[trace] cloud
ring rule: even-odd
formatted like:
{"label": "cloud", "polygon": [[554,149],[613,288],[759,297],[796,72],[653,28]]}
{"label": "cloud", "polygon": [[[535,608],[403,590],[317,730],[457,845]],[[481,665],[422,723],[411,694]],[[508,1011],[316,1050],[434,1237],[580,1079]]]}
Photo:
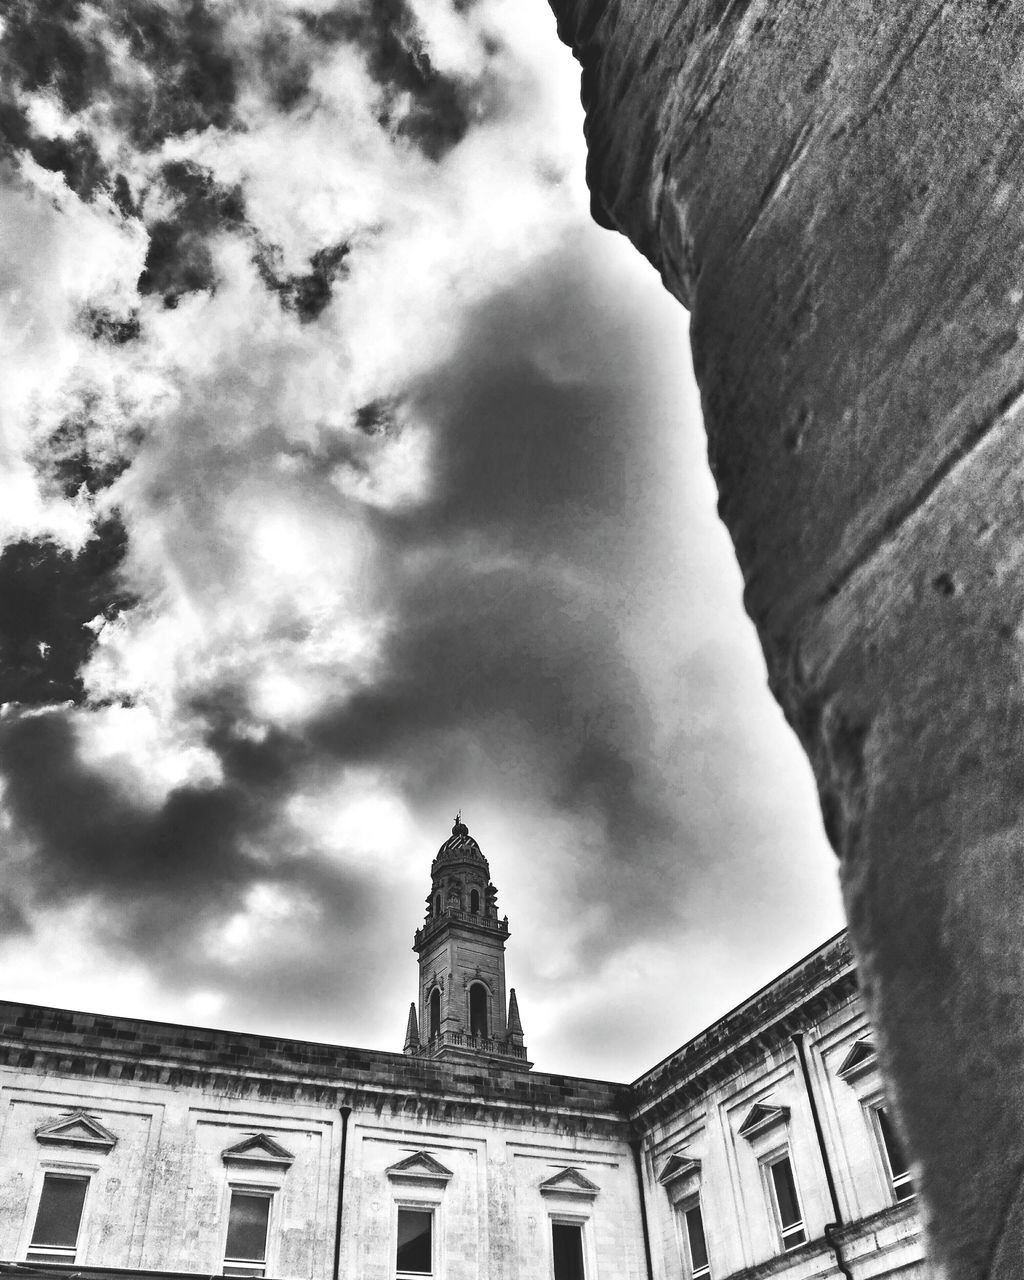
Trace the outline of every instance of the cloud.
{"label": "cloud", "polygon": [[[459,803],[484,844],[516,934],[520,993],[563,1052],[599,1041],[568,1013],[601,1008],[596,981],[641,1040],[626,975],[663,963],[683,935],[707,940],[746,869],[768,863],[782,938],[797,916],[796,871],[776,865],[797,823],[774,793],[797,776],[762,699],[764,676],[749,628],[737,634],[739,580],[718,528],[683,359],[684,321],[644,285],[642,265],[587,221],[573,79],[541,11],[500,0],[321,4],[65,3],[41,23],[17,6],[6,23],[5,176],[0,209],[21,253],[3,266],[1,324],[13,375],[2,384],[0,631],[8,709],[0,721],[0,800],[13,927],[4,962],[25,974],[44,936],[58,939],[98,974],[121,965],[125,996],[147,1010],[226,1009],[236,1021],[315,1036],[397,1043],[414,974],[408,954],[432,855]],[[394,991],[393,1016],[373,992]]]}
{"label": "cloud", "polygon": [[329,45],[353,44],[363,53],[370,76],[385,91],[379,118],[383,124],[394,127],[395,136],[411,140],[430,160],[439,160],[466,135],[473,114],[473,86],[436,68],[424,43],[415,10],[404,0],[377,0],[372,5],[358,6],[342,3],[320,13],[301,15],[305,29],[317,40]]}
{"label": "cloud", "polygon": [[96,643],[97,621],[111,621],[135,602],[118,577],[126,540],[124,526],[114,517],[97,526],[94,535],[76,555],[48,540],[9,543],[0,554],[0,701],[29,705],[82,700],[84,693],[82,671]]}

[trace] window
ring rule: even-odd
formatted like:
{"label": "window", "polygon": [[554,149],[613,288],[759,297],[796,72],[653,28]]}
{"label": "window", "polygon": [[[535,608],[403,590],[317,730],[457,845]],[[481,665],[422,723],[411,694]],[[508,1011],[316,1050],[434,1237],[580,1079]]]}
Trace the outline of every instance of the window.
{"label": "window", "polygon": [[396,1273],[399,1278],[410,1276],[433,1276],[433,1214],[431,1210],[399,1206],[396,1255]]}
{"label": "window", "polygon": [[788,1153],[765,1162],[768,1186],[784,1251],[792,1249],[807,1241],[791,1162]]}
{"label": "window", "polygon": [[693,1199],[679,1206],[677,1210],[682,1230],[685,1256],[690,1280],[698,1280],[709,1275],[710,1268],[702,1215],[699,1199]]}
{"label": "window", "polygon": [[884,1107],[878,1106],[873,1109],[884,1163],[895,1200],[901,1201],[911,1198],[916,1194],[907,1160],[903,1153],[894,1127]]}
{"label": "window", "polygon": [[223,1272],[224,1276],[245,1277],[263,1277],[266,1272],[267,1241],[272,1193],[253,1190],[231,1189],[230,1203]]}
{"label": "window", "polygon": [[488,1037],[487,990],[481,983],[474,983],[470,988],[469,1004],[470,1010],[470,1032],[472,1036],[484,1038]]}
{"label": "window", "polygon": [[435,916],[441,915],[442,903],[441,893],[435,895],[434,904],[434,912]]}
{"label": "window", "polygon": [[429,998],[429,1035],[431,1040],[440,1034],[441,1026],[441,994],[439,989],[435,987]]}
{"label": "window", "polygon": [[33,1233],[27,1255],[28,1261],[74,1263],[89,1177],[55,1173],[45,1173]]}
{"label": "window", "polygon": [[480,907],[480,895],[477,889],[472,889],[470,896],[470,911],[475,914],[479,913]]}
{"label": "window", "polygon": [[581,1224],[552,1221],[552,1251],[554,1280],[585,1280],[583,1245],[583,1228]]}

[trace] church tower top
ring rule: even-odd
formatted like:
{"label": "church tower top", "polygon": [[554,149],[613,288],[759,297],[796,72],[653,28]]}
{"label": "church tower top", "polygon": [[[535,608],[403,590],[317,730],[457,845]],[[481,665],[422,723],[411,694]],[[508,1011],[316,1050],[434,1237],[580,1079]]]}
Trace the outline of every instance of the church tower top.
{"label": "church tower top", "polygon": [[471,865],[475,864],[481,867],[485,875],[489,876],[489,866],[477,842],[469,833],[468,827],[462,820],[460,810],[454,821],[451,835],[440,847],[431,867],[432,878],[436,878],[441,868],[459,862],[465,862]]}
{"label": "church tower top", "polygon": [[412,1014],[407,1030],[405,1053],[465,1061],[493,1060],[496,1066],[529,1069],[514,991],[509,1010],[506,1005],[504,950],[509,934],[507,917],[498,919],[497,890],[491,882],[488,862],[459,812],[450,835],[440,847],[431,864],[431,890],[426,899],[426,919],[416,932],[413,947],[419,958],[420,980],[419,1018],[414,1023]]}

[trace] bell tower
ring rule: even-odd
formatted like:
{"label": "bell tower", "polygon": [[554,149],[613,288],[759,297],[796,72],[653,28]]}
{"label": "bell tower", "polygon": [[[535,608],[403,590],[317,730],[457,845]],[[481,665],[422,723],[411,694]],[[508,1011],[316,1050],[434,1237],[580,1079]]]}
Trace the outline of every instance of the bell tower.
{"label": "bell tower", "polygon": [[416,930],[413,947],[419,958],[419,1002],[410,1007],[405,1044],[405,1054],[476,1063],[487,1059],[505,1068],[529,1070],[514,988],[506,996],[504,951],[509,932],[507,917],[498,919],[495,887],[490,881],[489,864],[458,814],[450,837],[442,844],[431,865],[431,886],[424,924]]}

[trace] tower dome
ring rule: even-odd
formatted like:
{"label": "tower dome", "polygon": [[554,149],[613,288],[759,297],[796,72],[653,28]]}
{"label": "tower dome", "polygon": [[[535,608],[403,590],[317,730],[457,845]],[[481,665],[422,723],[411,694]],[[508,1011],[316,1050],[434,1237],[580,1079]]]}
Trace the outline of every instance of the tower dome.
{"label": "tower dome", "polygon": [[448,864],[457,863],[470,863],[479,865],[485,874],[489,874],[488,864],[477,842],[469,833],[468,827],[461,819],[461,814],[456,817],[453,825],[452,833],[440,847],[431,865],[431,875],[435,876],[440,868]]}

